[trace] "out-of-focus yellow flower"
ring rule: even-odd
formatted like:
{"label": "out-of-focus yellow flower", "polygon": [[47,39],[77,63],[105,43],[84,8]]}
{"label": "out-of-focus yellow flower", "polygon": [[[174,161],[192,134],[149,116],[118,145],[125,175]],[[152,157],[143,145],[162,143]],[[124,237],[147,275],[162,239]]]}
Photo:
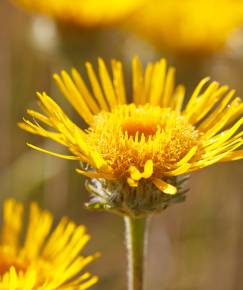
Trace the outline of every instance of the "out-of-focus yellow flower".
{"label": "out-of-focus yellow flower", "polygon": [[[131,103],[127,102],[130,99],[125,90],[122,66],[121,62],[113,60],[111,64],[112,78],[102,58],[98,62],[98,77],[90,63],[86,63],[87,71],[93,94],[89,90],[77,70],[73,69],[70,76],[63,70],[60,75],[55,74],[54,78],[62,92],[89,127],[85,130],[81,129],[68,118],[60,107],[45,93],[38,93],[41,108],[44,114],[28,110],[28,114],[34,118],[34,122],[24,120],[20,127],[34,134],[49,138],[67,147],[72,152],[72,156],[59,155],[31,145],[32,147],[57,156],[81,161],[83,166],[78,172],[91,178],[102,179],[120,182],[125,182],[131,187],[137,187],[142,180],[154,185],[166,194],[176,194],[176,188],[166,181],[171,177],[197,170],[215,163],[243,158],[243,150],[234,151],[243,144],[242,132],[237,133],[243,122],[243,118],[239,119],[243,111],[243,104],[238,97],[234,97],[234,90],[228,91],[228,86],[220,86],[216,81],[203,88],[210,78],[203,79],[195,89],[187,104],[183,104],[185,96],[185,90],[183,86],[175,86],[175,69],[171,67],[167,68],[164,58],[158,62],[148,64],[144,72],[138,59],[134,58],[132,63],[133,71],[133,98]],[[41,126],[38,121],[42,122],[45,126]]]}
{"label": "out-of-focus yellow flower", "polygon": [[13,0],[18,4],[24,8],[31,11],[50,16],[56,19],[61,22],[69,24],[74,24],[83,27],[91,27],[107,25],[118,22],[125,18],[142,4],[145,0],[101,0],[103,1],[97,0]]}
{"label": "out-of-focus yellow flower", "polygon": [[[81,272],[87,264],[94,260],[95,256],[79,256],[80,252],[90,238],[86,231],[84,226],[77,226],[66,218],[63,218],[52,233],[50,234],[52,223],[52,215],[47,211],[40,210],[36,204],[32,203],[30,207],[29,223],[27,228],[23,232],[23,205],[10,198],[4,202],[3,222],[0,249],[0,289],[5,290],[68,290],[81,290],[86,289],[95,284],[98,278],[88,273],[81,274]],[[22,232],[26,233],[22,244],[21,242]]]}
{"label": "out-of-focus yellow flower", "polygon": [[147,1],[147,4],[139,11],[136,13],[130,23],[130,27],[153,42],[160,49],[171,51],[179,55],[185,55],[189,56],[196,55],[209,55],[219,51],[224,47],[231,33],[242,25],[243,21],[243,0],[157,0]]}

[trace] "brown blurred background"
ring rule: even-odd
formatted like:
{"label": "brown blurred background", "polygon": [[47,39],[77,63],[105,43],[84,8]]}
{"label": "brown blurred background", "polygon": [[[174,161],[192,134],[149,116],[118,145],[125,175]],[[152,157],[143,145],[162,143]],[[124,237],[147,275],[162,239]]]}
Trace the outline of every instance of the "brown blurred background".
{"label": "brown blurred background", "polygon": [[[124,243],[124,226],[121,218],[107,213],[96,213],[85,210],[83,204],[89,197],[83,186],[83,178],[75,173],[76,162],[70,162],[36,152],[25,146],[27,141],[60,152],[60,147],[47,141],[43,144],[41,138],[31,136],[19,129],[16,124],[22,117],[26,109],[30,107],[35,108],[35,92],[45,90],[72,113],[68,105],[54,87],[51,75],[63,68],[68,68],[75,63],[82,72],[80,65],[84,60],[94,61],[99,55],[107,59],[116,56],[128,64],[131,56],[137,53],[144,61],[156,59],[160,56],[149,44],[126,32],[111,28],[105,31],[96,31],[80,34],[81,44],[78,48],[72,42],[77,36],[76,32],[68,36],[63,33],[61,37],[69,37],[70,47],[61,47],[62,40],[54,24],[49,20],[39,17],[31,16],[13,6],[7,0],[0,0],[0,137],[0,183],[1,201],[8,197],[14,197],[27,203],[32,200],[37,200],[42,207],[48,209],[54,213],[57,221],[62,215],[67,215],[77,222],[87,225],[92,238],[84,253],[91,253],[97,250],[102,251],[102,257],[90,266],[89,270],[100,276],[100,283],[92,288],[106,290],[111,289],[122,290],[126,289],[126,259]],[[146,289],[157,290],[242,290],[243,286],[243,161],[216,165],[193,174],[188,185],[191,189],[185,203],[171,207],[161,214],[152,218],[149,239]],[[220,56],[213,60],[208,67],[208,74],[212,74],[215,78],[237,89],[238,95],[243,96],[242,74],[243,70],[243,53],[236,57]],[[177,81],[184,81],[181,73]],[[66,57],[71,51],[73,59]]]}

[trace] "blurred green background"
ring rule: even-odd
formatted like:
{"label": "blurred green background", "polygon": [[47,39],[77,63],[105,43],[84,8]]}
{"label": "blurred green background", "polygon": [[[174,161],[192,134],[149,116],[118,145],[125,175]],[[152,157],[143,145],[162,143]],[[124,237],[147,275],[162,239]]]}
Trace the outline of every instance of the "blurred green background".
{"label": "blurred green background", "polygon": [[[164,56],[147,43],[136,36],[113,27],[103,30],[80,32],[73,29],[71,33],[63,28],[57,28],[49,19],[29,15],[13,6],[7,0],[1,0],[0,5],[0,165],[0,201],[11,196],[27,203],[32,200],[38,201],[41,206],[53,212],[57,221],[61,216],[65,215],[87,226],[92,238],[85,250],[87,254],[98,250],[102,252],[102,257],[89,266],[89,270],[100,276],[100,282],[92,289],[111,289],[122,290],[126,289],[126,262],[123,221],[120,217],[106,213],[88,212],[83,205],[89,196],[83,187],[84,179],[73,171],[78,163],[59,159],[34,151],[26,146],[27,141],[61,152],[60,147],[41,139],[20,130],[16,125],[21,119],[26,109],[36,107],[35,92],[44,90],[54,97],[56,101],[72,114],[70,107],[55,87],[52,78],[52,72],[58,72],[64,68],[68,69],[75,64],[82,73],[82,63],[86,60],[95,61],[99,55],[107,59],[117,57],[125,63],[127,72],[130,68],[130,59],[134,54],[139,55],[144,62]],[[193,174],[188,185],[190,191],[186,202],[172,207],[152,218],[149,237],[146,289],[159,290],[243,290],[243,284],[243,161],[216,165]],[[236,89],[239,96],[243,97],[243,50],[236,55],[220,55],[207,62],[202,72],[198,71],[197,77],[204,76],[205,71],[216,79]],[[181,67],[177,80],[188,82],[192,88],[196,83],[186,77]],[[68,40],[69,45],[63,46],[64,40]],[[72,117],[80,122],[76,115]],[[172,57],[171,64],[175,64]],[[62,31],[58,35],[58,29]]]}

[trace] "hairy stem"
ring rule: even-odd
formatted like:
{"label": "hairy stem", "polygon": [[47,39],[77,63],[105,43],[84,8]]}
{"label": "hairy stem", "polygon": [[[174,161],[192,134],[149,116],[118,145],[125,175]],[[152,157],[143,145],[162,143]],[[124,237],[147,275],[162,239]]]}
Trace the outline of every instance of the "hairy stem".
{"label": "hairy stem", "polygon": [[146,251],[147,237],[146,229],[147,225],[147,218],[131,218],[133,217],[125,217],[126,233],[126,241],[128,256],[128,290],[144,290],[144,264]]}

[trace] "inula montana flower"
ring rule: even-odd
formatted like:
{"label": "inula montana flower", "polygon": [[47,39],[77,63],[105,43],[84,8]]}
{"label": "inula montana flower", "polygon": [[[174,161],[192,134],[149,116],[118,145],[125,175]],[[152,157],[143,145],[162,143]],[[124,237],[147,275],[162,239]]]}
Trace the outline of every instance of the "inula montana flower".
{"label": "inula montana flower", "polygon": [[115,60],[111,62],[112,77],[110,77],[107,67],[101,58],[98,62],[98,75],[96,75],[91,64],[86,62],[87,71],[92,91],[91,92],[76,69],[72,69],[71,75],[64,71],[59,75],[55,74],[54,77],[61,91],[87,124],[87,129],[82,129],[71,121],[59,106],[45,93],[38,93],[39,101],[43,114],[28,109],[28,114],[34,118],[34,122],[24,119],[20,127],[34,134],[49,138],[67,147],[73,155],[62,155],[50,152],[31,145],[32,147],[47,153],[61,157],[81,161],[81,167],[78,172],[92,179],[91,189],[99,196],[105,192],[114,202],[114,192],[123,192],[118,202],[123,203],[126,194],[133,192],[133,197],[156,193],[156,198],[171,198],[177,195],[178,185],[174,180],[176,176],[197,170],[215,163],[243,158],[243,150],[235,150],[242,145],[242,134],[239,129],[243,122],[241,115],[243,111],[243,105],[240,99],[234,96],[235,90],[229,90],[227,86],[221,86],[216,82],[209,83],[209,77],[201,80],[187,103],[184,102],[185,96],[185,88],[181,85],[175,85],[175,69],[166,65],[166,61],[162,59],[155,63],[149,63],[144,71],[138,59],[134,58],[132,62],[133,74],[132,86],[133,90],[132,99],[125,89],[123,71],[121,62]]}
{"label": "inula montana flower", "polygon": [[[30,207],[29,222],[28,226],[23,228],[23,205],[11,199],[5,201],[4,206],[0,250],[0,289],[7,290],[62,290],[83,290],[88,288],[97,282],[97,278],[88,273],[81,273],[86,265],[93,261],[96,256],[80,256],[78,255],[89,239],[84,226],[77,226],[66,218],[63,218],[57,226],[55,230],[51,233],[52,219],[52,215],[46,211],[40,210],[36,204],[32,203]],[[21,242],[23,236],[21,232],[25,233],[23,242]]]}
{"label": "inula montana flower", "polygon": [[126,17],[131,13],[138,7],[139,7],[144,0],[102,0],[104,1],[96,0],[76,0],[72,1],[68,0],[14,0],[20,6],[28,10],[42,14],[47,15],[61,22],[70,24],[74,24],[83,27],[88,27],[101,26],[119,22]]}
{"label": "inula montana flower", "polygon": [[242,26],[243,20],[243,2],[240,0],[182,0],[153,0],[147,2],[147,4],[135,14],[131,22],[131,29],[133,29],[149,39],[160,49],[166,49],[180,55],[208,55],[217,52],[223,48],[232,32]]}

